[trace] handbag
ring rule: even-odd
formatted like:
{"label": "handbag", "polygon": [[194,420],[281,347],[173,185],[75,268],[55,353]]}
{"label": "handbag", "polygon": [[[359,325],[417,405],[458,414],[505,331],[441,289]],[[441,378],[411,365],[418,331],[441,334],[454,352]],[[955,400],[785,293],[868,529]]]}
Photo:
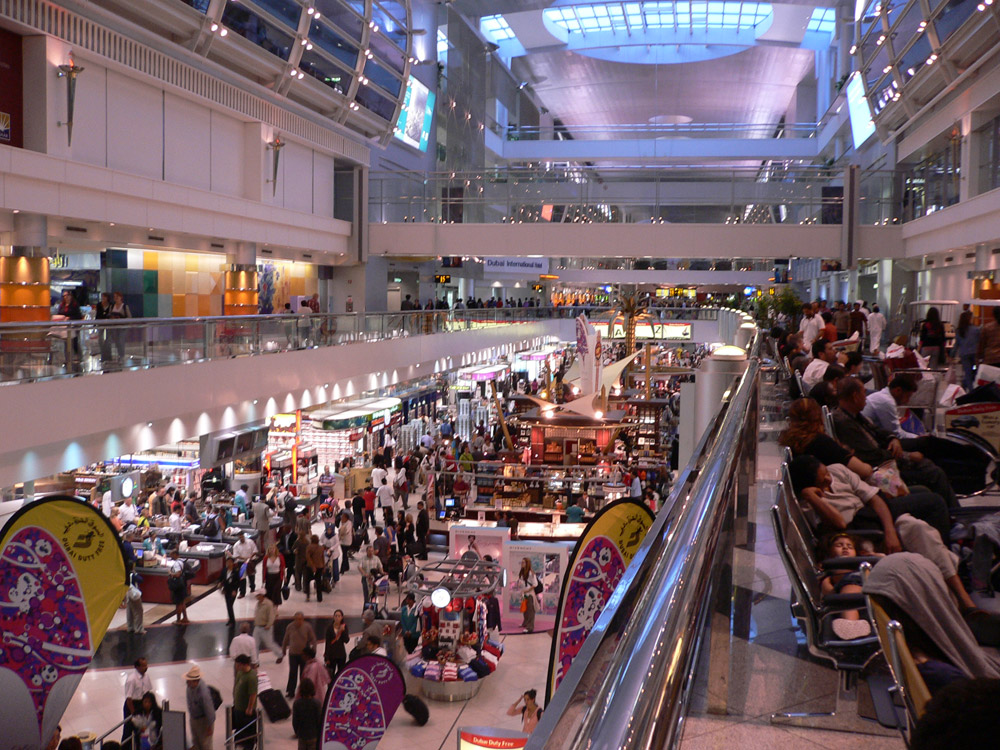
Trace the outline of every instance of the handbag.
{"label": "handbag", "polygon": [[520,611],[523,613],[527,612],[528,607],[527,603],[527,599],[526,597],[522,597],[520,605]]}
{"label": "handbag", "polygon": [[909,494],[909,490],[902,478],[896,460],[889,460],[878,466],[866,482],[875,487],[888,497],[900,497]]}

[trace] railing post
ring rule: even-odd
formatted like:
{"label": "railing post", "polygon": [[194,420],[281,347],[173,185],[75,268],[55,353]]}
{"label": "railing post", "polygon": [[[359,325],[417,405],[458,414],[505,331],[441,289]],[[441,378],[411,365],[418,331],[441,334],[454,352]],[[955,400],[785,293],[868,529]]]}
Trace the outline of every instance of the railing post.
{"label": "railing post", "polygon": [[224,713],[225,713],[225,745],[226,750],[234,750],[235,746],[233,719],[231,705],[226,705]]}

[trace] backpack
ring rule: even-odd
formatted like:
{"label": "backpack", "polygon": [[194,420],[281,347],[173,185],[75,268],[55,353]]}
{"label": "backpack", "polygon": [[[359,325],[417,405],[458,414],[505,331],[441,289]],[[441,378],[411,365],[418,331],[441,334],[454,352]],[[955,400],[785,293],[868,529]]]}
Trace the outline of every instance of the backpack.
{"label": "backpack", "polygon": [[210,694],[213,706],[216,711],[219,709],[223,702],[222,696],[219,690],[215,686],[208,685],[208,689]]}

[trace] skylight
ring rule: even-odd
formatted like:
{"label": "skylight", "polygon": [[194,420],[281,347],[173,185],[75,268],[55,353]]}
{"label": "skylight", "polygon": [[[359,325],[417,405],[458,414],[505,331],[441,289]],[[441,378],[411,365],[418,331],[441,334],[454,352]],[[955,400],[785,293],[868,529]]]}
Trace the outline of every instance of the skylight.
{"label": "skylight", "polygon": [[772,16],[772,6],[768,3],[744,2],[725,0],[711,0],[704,2],[671,2],[655,0],[560,6],[544,10],[545,19],[560,26],[572,34],[608,32],[628,34],[663,29],[673,31],[702,31],[722,29],[738,31],[752,29]]}
{"label": "skylight", "polygon": [[480,20],[480,28],[482,32],[487,38],[496,43],[510,40],[515,38],[515,35],[508,23],[502,15],[483,16]]}
{"label": "skylight", "polygon": [[827,33],[831,35],[835,34],[836,24],[836,8],[822,8],[818,7],[813,9],[813,13],[807,26],[807,32],[816,32]]}

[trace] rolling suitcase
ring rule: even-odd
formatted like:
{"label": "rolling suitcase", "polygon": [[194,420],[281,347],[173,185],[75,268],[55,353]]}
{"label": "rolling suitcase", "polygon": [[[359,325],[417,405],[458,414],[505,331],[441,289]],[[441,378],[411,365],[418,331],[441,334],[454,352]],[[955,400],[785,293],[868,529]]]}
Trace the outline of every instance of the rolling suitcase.
{"label": "rolling suitcase", "polygon": [[420,726],[426,725],[429,719],[429,710],[425,702],[416,695],[406,694],[403,700],[403,707],[413,718],[416,723]]}
{"label": "rolling suitcase", "polygon": [[269,720],[273,723],[284,720],[290,717],[291,711],[286,699],[280,691],[271,687],[271,683],[264,670],[258,670],[258,700]]}

